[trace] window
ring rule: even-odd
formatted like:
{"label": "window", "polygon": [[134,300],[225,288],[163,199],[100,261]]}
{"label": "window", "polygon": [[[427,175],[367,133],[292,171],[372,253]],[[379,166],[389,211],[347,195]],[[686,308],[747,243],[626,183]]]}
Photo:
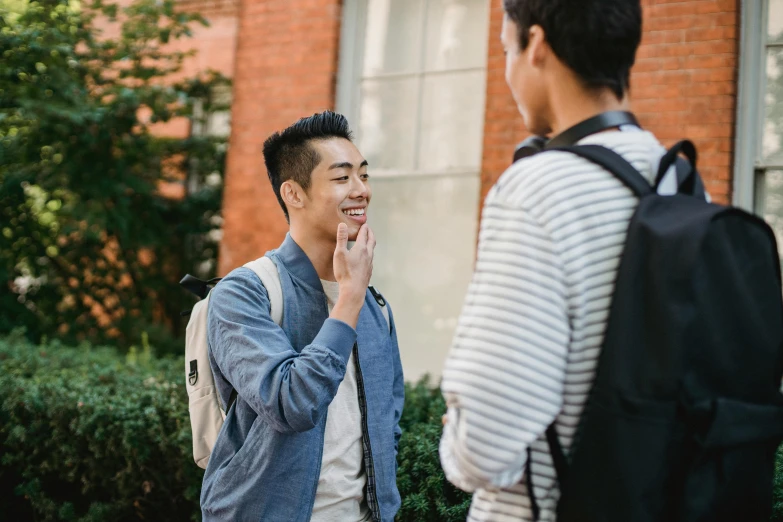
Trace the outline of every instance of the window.
{"label": "window", "polygon": [[783,247],[783,0],[762,0],[758,2],[742,2],[742,18],[743,22],[740,61],[740,79],[738,100],[736,158],[734,177],[734,203],[764,217],[776,232],[779,247]]}
{"label": "window", "polygon": [[[225,157],[231,128],[230,111],[232,96],[231,85],[227,83],[219,83],[211,87],[208,97],[197,101],[194,105],[190,132],[192,137],[217,140],[216,155],[207,157],[192,157],[188,158],[185,190],[190,194],[194,194],[206,187],[215,188],[222,185],[225,166]],[[222,236],[222,216],[220,212],[204,216],[212,228],[205,234],[189,236],[186,246],[190,259],[204,258],[194,269],[195,274],[202,279],[209,279],[215,275],[217,268],[217,248]]]}
{"label": "window", "polygon": [[373,283],[386,295],[393,306],[406,378],[415,379],[425,372],[438,376],[450,344],[473,267],[477,237],[489,19],[489,3],[484,0],[345,0],[344,5],[336,109],[348,117],[356,136],[356,145],[369,162],[373,197],[368,218],[377,238]]}

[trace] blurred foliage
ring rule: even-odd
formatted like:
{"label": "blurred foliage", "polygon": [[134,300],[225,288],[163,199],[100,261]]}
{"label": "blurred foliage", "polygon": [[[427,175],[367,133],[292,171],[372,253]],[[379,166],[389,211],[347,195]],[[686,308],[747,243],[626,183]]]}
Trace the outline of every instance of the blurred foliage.
{"label": "blurred foliage", "polygon": [[[112,348],[93,347],[85,341],[79,348],[65,347],[58,341],[35,345],[18,331],[0,340],[0,486],[0,511],[6,519],[51,521],[200,520],[199,497],[203,471],[194,464],[184,371],[180,359],[156,357],[147,342],[121,356]],[[406,384],[406,406],[402,416],[398,479],[403,504],[396,519],[405,522],[465,521],[470,497],[449,485],[440,468],[437,449],[445,407],[439,391],[425,379],[414,385]]]}
{"label": "blurred foliage", "polygon": [[[168,352],[182,349],[174,339],[183,329],[179,313],[192,303],[176,284],[187,271],[209,277],[215,268],[226,138],[197,137],[169,138],[153,133],[155,124],[187,117],[194,127],[203,126],[208,115],[227,108],[215,93],[226,90],[229,81],[215,72],[180,80],[183,61],[192,53],[171,50],[166,44],[192,36],[192,25],[207,25],[200,15],[175,11],[173,0],[137,0],[123,7],[98,0],[91,4],[62,0],[0,0],[0,203],[0,333],[22,325],[32,340],[55,336],[71,343],[87,340],[129,348],[146,331],[156,348]],[[162,189],[178,189],[180,196],[167,196]]]}
{"label": "blurred foliage", "polygon": [[415,384],[406,383],[405,403],[400,424],[402,431],[398,460],[397,484],[402,498],[402,505],[395,519],[401,522],[424,521],[439,522],[460,522],[466,520],[471,496],[457,489],[447,481],[440,465],[438,448],[442,430],[442,416],[447,410],[439,388],[432,388],[427,376]]}
{"label": "blurred foliage", "polygon": [[[147,520],[176,521],[200,520],[199,499],[203,471],[194,464],[184,371],[180,358],[156,357],[147,339],[121,356],[114,348],[93,347],[86,341],[76,348],[63,346],[57,341],[34,345],[19,331],[0,339],[0,467],[0,512],[6,520],[73,521],[85,522]],[[471,498],[447,482],[439,463],[438,448],[445,405],[439,390],[424,379],[415,384],[406,383],[406,404],[403,412],[397,481],[403,503],[396,519],[401,522],[452,522],[465,521]],[[772,522],[783,522],[783,445],[777,454]]]}
{"label": "blurred foliage", "polygon": [[56,341],[40,345],[32,344],[18,332],[0,340],[0,479],[0,512],[5,520],[123,521],[138,520],[184,521],[200,520],[199,497],[203,471],[193,463],[187,397],[181,360],[152,357],[149,347],[141,347],[137,356],[119,355],[116,349],[91,347],[87,342],[78,348],[65,348]]}

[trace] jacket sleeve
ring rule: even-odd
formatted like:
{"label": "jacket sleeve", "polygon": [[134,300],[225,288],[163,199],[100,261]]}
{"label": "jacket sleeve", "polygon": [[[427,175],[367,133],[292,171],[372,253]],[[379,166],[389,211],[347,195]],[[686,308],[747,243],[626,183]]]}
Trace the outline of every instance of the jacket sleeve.
{"label": "jacket sleeve", "polygon": [[235,271],[218,284],[211,292],[208,315],[208,340],[217,366],[242,399],[260,416],[264,417],[273,428],[281,432],[302,432],[314,428],[325,413],[345,375],[346,365],[357,337],[355,330],[344,322],[330,318],[326,320],[316,338],[299,353],[294,350],[283,330],[271,318],[268,294],[262,283],[251,270],[242,268]]}
{"label": "jacket sleeve", "polygon": [[398,452],[401,435],[400,421],[404,404],[404,394],[405,396],[403,370],[399,350],[396,327],[391,309],[387,301],[391,332],[392,352],[394,367],[393,396],[394,406],[394,430],[395,454]]}
{"label": "jacket sleeve", "polygon": [[458,324],[451,350],[445,365],[441,387],[447,406],[447,415],[440,446],[441,463],[448,480],[463,490],[510,487],[522,478],[527,458],[527,447],[542,435],[561,409],[570,330],[563,268],[554,245],[548,233],[529,212],[503,203],[491,192],[484,209],[475,271]]}

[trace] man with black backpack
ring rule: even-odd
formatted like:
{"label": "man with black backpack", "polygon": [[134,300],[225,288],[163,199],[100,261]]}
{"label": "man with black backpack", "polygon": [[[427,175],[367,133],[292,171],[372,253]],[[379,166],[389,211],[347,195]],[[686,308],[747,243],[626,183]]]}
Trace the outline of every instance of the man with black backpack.
{"label": "man with black backpack", "polygon": [[[209,360],[221,404],[227,412],[209,457],[200,494],[204,521],[392,522],[401,502],[396,483],[397,456],[404,391],[403,375],[393,317],[384,298],[369,285],[376,239],[366,222],[371,195],[367,162],[353,143],[346,117],[327,111],[300,120],[266,139],[263,152],[272,187],[291,227],[281,246],[265,255],[273,262],[250,264],[233,271],[215,286],[209,297],[207,327]],[[191,361],[196,386],[198,359]],[[276,277],[263,276],[265,269],[277,273]],[[205,389],[203,401],[213,400]],[[191,413],[199,406],[191,401]],[[347,241],[356,241],[350,251]]]}
{"label": "man with black backpack", "polygon": [[535,135],[553,137],[528,140],[518,148],[514,162],[488,194],[483,211],[476,267],[443,374],[442,389],[448,407],[440,449],[441,462],[449,482],[474,494],[469,521],[649,522],[724,521],[768,521],[774,456],[783,435],[783,316],[779,260],[772,231],[761,220],[736,209],[710,204],[696,169],[696,152],[690,142],[681,142],[667,152],[649,132],[643,131],[627,108],[630,72],[642,32],[640,0],[504,0],[503,44],[506,55],[506,79],[527,128]]}

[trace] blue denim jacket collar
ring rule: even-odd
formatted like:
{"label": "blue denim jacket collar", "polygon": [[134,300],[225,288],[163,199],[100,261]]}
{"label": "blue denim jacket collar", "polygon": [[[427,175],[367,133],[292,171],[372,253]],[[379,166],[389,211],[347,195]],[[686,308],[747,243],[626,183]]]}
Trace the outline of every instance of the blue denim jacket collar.
{"label": "blue denim jacket collar", "polygon": [[288,232],[283,242],[275,252],[290,273],[316,290],[323,292],[322,284],[316,271],[307,255]]}

